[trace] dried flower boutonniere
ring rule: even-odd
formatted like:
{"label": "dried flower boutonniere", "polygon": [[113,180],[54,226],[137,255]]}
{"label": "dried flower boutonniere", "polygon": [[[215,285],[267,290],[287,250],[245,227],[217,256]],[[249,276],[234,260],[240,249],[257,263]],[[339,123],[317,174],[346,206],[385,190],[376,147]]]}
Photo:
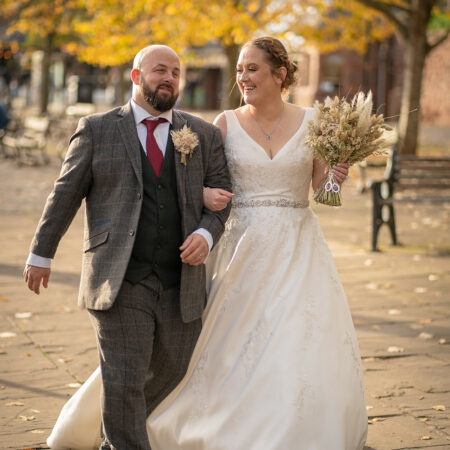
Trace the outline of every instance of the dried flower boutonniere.
{"label": "dried flower boutonniere", "polygon": [[173,130],[171,132],[171,136],[175,147],[177,151],[181,153],[181,163],[186,166],[187,165],[186,156],[187,154],[191,158],[195,147],[199,144],[199,140],[197,134],[195,133],[185,124],[183,128],[177,131]]}

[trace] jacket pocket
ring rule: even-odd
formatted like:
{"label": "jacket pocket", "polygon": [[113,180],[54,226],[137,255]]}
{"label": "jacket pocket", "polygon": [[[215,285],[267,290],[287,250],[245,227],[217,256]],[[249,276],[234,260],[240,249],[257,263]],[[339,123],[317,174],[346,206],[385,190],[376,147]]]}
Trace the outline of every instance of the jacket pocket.
{"label": "jacket pocket", "polygon": [[109,231],[105,231],[103,232],[98,234],[91,237],[84,242],[84,252],[86,252],[103,244],[107,241],[109,235]]}

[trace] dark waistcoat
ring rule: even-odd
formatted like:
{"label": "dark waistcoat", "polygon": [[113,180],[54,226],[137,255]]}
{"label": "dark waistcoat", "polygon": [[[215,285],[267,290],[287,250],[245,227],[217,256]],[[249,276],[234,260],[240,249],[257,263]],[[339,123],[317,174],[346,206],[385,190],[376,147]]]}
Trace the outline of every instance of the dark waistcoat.
{"label": "dark waistcoat", "polygon": [[179,209],[173,145],[169,137],[163,165],[158,179],[142,148],[140,149],[142,165],[144,192],[142,208],[132,255],[124,278],[135,285],[154,271],[165,288],[172,287],[179,284],[181,275],[181,264],[179,247],[182,243],[181,214]]}

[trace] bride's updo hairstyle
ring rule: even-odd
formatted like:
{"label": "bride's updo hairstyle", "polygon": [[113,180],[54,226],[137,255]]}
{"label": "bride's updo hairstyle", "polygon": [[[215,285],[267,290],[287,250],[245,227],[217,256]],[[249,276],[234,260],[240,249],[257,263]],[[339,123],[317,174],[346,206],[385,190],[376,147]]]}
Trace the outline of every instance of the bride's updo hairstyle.
{"label": "bride's updo hairstyle", "polygon": [[286,76],[281,86],[282,91],[286,90],[297,81],[295,75],[298,69],[296,64],[291,60],[284,45],[278,39],[268,36],[256,38],[244,44],[243,48],[250,46],[253,46],[258,48],[264,52],[264,57],[266,61],[270,66],[273,74],[276,75],[276,71],[281,67],[285,67],[287,70]]}

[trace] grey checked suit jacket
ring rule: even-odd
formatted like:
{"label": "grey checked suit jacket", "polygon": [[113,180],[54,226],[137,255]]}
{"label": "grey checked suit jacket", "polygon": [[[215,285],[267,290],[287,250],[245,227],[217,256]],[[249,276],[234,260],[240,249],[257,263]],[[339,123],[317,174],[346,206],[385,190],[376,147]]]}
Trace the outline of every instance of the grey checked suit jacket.
{"label": "grey checked suit jacket", "polygon": [[[60,240],[69,226],[84,198],[86,207],[82,269],[78,302],[80,306],[98,310],[105,310],[111,307],[121,286],[133,247],[141,210],[143,191],[140,144],[130,103],[103,114],[96,114],[81,119],[77,129],[70,141],[70,145],[59,176],[47,201],[31,245],[31,251],[38,256],[53,258]],[[181,129],[185,123],[198,135],[200,143],[193,153],[192,158],[187,157],[187,165],[180,164],[180,152],[174,151],[179,202],[182,219],[182,230],[185,238],[196,229],[202,227],[208,230],[216,244],[223,231],[230,208],[214,213],[203,207],[203,186],[218,187],[230,190],[231,185],[219,129],[213,125],[187,113],[174,110],[172,129]],[[181,317],[187,322],[200,318],[205,304],[205,267],[183,264],[180,288]],[[173,145],[169,134],[168,145]]]}

